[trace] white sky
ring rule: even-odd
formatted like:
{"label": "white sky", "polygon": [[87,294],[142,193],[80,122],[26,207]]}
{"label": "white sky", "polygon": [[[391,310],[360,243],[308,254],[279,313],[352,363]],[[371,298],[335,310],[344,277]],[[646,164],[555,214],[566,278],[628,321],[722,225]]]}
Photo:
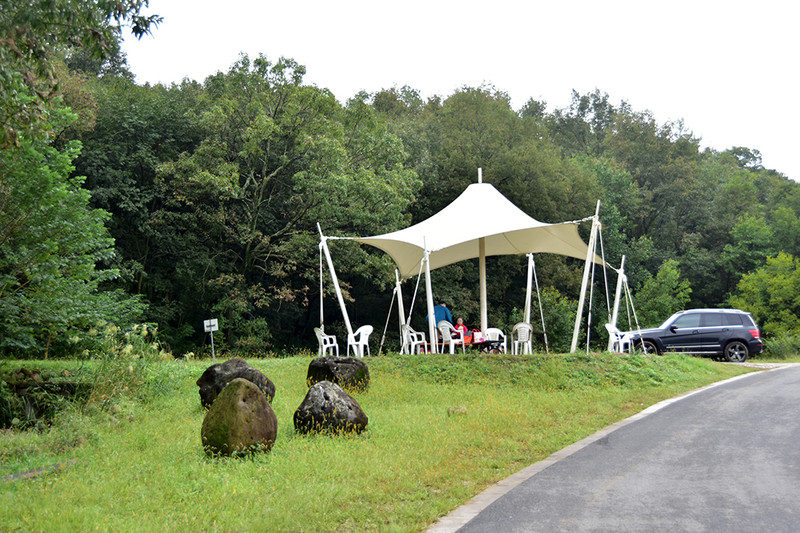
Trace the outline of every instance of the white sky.
{"label": "white sky", "polygon": [[185,77],[202,82],[210,74],[227,70],[242,51],[254,57],[263,52],[271,61],[286,56],[307,67],[305,82],[330,89],[342,103],[362,89],[368,92],[407,85],[420,91],[424,98],[439,94],[446,97],[462,86],[476,87],[486,83],[508,93],[516,110],[530,98],[547,101],[549,110],[569,105],[572,88],[583,94],[599,89],[609,94],[613,106],[626,99],[635,111],[651,110],[659,123],[683,118],[686,128],[702,139],[702,146],[722,150],[738,145],[760,150],[764,164],[800,182],[800,157],[797,149],[800,127],[800,32],[797,28],[800,4],[789,0],[676,0],[655,2],[646,0],[459,0],[409,0],[389,2],[378,0],[150,0],[150,12],[164,16],[164,22],[150,35],[138,41],[129,36],[125,45],[129,64],[139,83],[177,83]]}

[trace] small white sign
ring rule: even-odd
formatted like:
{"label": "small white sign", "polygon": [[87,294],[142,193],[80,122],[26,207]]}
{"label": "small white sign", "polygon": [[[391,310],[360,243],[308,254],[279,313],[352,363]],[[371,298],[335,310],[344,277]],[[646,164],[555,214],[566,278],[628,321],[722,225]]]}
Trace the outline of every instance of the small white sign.
{"label": "small white sign", "polygon": [[205,332],[210,332],[217,331],[218,329],[218,320],[216,319],[210,319],[208,320],[204,320],[204,328]]}

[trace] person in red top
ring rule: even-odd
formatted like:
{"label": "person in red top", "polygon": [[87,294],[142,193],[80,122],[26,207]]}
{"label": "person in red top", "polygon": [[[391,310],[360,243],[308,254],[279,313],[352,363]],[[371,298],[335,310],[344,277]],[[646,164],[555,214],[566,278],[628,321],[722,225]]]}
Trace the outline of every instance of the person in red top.
{"label": "person in red top", "polygon": [[470,344],[472,339],[468,329],[465,324],[462,317],[458,317],[455,326],[454,326],[457,331],[463,332],[463,335],[465,344]]}

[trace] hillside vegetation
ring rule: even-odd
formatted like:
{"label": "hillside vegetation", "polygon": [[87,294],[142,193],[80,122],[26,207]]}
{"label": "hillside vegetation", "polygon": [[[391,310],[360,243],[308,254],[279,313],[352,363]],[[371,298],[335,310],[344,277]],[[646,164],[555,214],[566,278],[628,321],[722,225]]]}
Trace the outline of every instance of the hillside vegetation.
{"label": "hillside vegetation", "polygon": [[[593,214],[599,199],[605,258],[617,266],[624,255],[641,327],[653,326],[681,308],[737,306],[753,313],[768,339],[789,350],[798,348],[800,304],[794,296],[800,289],[800,185],[776,169],[764,169],[758,147],[732,146],[724,151],[703,150],[690,120],[659,123],[651,113],[611,99],[601,90],[573,96],[564,109],[531,98],[516,110],[506,94],[489,85],[456,88],[451,94],[422,98],[413,84],[342,96],[305,81],[306,68],[296,59],[242,55],[233,65],[204,79],[165,86],[138,85],[117,45],[123,28],[139,36],[155,31],[161,17],[140,14],[147,2],[8,1],[1,12],[0,91],[0,356],[22,358],[74,357],[97,350],[92,330],[109,321],[124,330],[141,321],[158,327],[160,339],[175,355],[208,350],[202,320],[218,317],[217,348],[248,356],[314,347],[322,297],[327,330],[343,339],[345,330],[327,272],[320,283],[317,223],[330,236],[368,236],[396,230],[432,216],[477,180],[478,173],[523,211],[543,222],[577,221]],[[389,312],[394,275],[392,261],[380,251],[348,241],[331,241],[331,250],[353,323],[381,330]],[[582,261],[540,253],[536,259],[545,319],[554,351],[567,351],[581,280]],[[522,256],[488,258],[488,325],[508,330],[521,319],[528,264]],[[478,264],[472,259],[434,271],[432,291],[471,327],[479,323]],[[591,300],[593,349],[605,347],[606,298]],[[595,277],[595,295],[617,280],[610,270]],[[425,311],[418,304],[410,319],[416,329],[423,330]],[[399,334],[391,327],[387,340],[396,350]],[[534,342],[544,349],[538,323]]]}

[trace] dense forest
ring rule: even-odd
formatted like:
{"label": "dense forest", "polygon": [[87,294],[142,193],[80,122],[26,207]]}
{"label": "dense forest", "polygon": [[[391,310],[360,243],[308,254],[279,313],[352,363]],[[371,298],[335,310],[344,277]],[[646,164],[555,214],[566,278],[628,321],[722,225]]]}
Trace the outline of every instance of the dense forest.
{"label": "dense forest", "polygon": [[[177,355],[205,350],[204,318],[219,318],[218,348],[254,355],[316,347],[312,328],[319,323],[320,295],[319,223],[326,235],[365,236],[396,230],[427,218],[455,199],[482,169],[484,179],[532,217],[549,223],[591,216],[599,199],[605,258],[618,266],[623,255],[641,326],[657,324],[677,309],[734,306],[753,312],[768,339],[797,339],[800,277],[800,186],[778,171],[764,168],[756,149],[703,150],[687,123],[658,123],[650,112],[612,101],[601,91],[573,95],[569,107],[555,110],[534,99],[513,110],[508,95],[490,86],[456,88],[452,94],[423,99],[412,84],[356,95],[342,103],[340,95],[304,82],[305,68],[293,59],[243,56],[225,72],[168,86],[138,85],[117,45],[123,23],[139,35],[150,32],[159,19],[139,16],[143,1],[93,3],[16,2],[1,14],[0,75],[2,133],[0,159],[0,350],[7,357],[79,356],[91,352],[96,332],[111,323],[125,330],[142,321],[158,325],[159,340]],[[378,250],[346,241],[333,241],[331,248],[353,323],[374,325],[376,344],[389,316],[394,275],[391,260]],[[535,259],[551,348],[563,351],[569,346],[583,268],[582,261],[544,254]],[[526,280],[526,257],[488,257],[489,324],[508,329],[521,318]],[[477,259],[435,271],[432,290],[471,326],[479,322]],[[606,288],[603,276],[595,277],[593,345],[605,347]],[[342,335],[341,316],[326,278],[324,300],[327,330]],[[71,27],[51,23],[67,11],[48,11],[54,4],[71,10]],[[397,349],[396,316],[390,320],[388,347]],[[413,321],[424,324],[424,305],[417,304]],[[405,295],[410,300],[416,280],[407,281]],[[78,28],[95,28],[76,39]],[[612,293],[616,274],[608,272]]]}

